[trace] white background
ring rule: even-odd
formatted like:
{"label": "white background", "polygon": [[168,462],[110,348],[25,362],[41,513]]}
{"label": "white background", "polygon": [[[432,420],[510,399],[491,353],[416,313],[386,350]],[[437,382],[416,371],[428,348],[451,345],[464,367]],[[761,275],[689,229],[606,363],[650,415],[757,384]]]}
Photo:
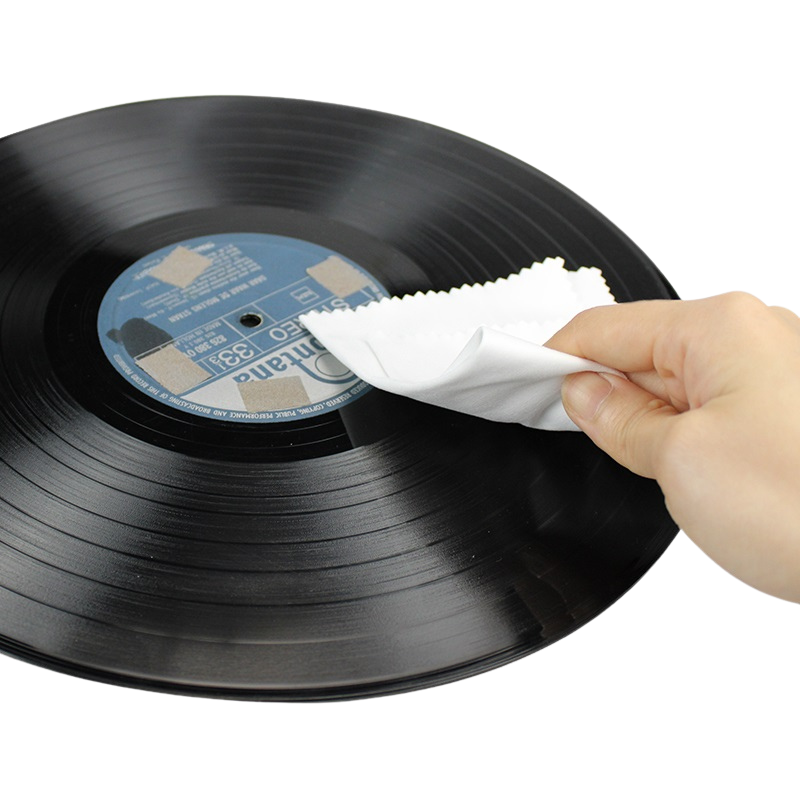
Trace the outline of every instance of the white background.
{"label": "white background", "polygon": [[[160,2],[25,4],[15,0],[2,17],[0,135],[98,107],[161,97],[212,94],[270,95],[322,100],[376,109],[428,121],[487,142],[532,164],[577,192],[623,229],[652,258],[686,299],[740,288],[800,312],[798,220],[798,46],[791,2],[595,3],[419,2],[174,3]],[[0,657],[0,796],[19,798],[73,794],[82,797],[315,797],[797,798],[800,608],[760,594],[722,572],[682,535],[633,591],[588,626],[548,649],[491,673],[440,688],[382,699],[319,705],[254,704],[175,697],[94,684]]]}

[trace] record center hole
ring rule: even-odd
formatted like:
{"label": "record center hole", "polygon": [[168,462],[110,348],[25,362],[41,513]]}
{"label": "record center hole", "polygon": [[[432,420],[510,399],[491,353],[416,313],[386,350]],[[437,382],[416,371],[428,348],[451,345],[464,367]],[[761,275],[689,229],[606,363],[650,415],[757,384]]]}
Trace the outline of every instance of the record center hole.
{"label": "record center hole", "polygon": [[245,313],[240,319],[240,323],[244,326],[248,328],[254,328],[262,324],[263,319],[260,315],[253,313]]}

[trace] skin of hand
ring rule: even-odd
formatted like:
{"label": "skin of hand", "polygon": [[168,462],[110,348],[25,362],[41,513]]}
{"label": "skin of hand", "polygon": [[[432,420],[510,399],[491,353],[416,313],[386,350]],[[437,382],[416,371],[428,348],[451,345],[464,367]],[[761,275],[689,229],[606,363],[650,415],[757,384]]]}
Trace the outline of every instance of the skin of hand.
{"label": "skin of hand", "polygon": [[768,306],[749,294],[737,292],[701,300],[649,300],[595,308],[579,314],[545,344],[549,347],[596,361],[625,373],[629,380],[607,373],[580,373],[566,377],[561,394],[567,414],[598,446],[631,471],[659,482],[672,518],[697,545],[731,574],[763,592],[800,603],[800,319],[788,309]]}

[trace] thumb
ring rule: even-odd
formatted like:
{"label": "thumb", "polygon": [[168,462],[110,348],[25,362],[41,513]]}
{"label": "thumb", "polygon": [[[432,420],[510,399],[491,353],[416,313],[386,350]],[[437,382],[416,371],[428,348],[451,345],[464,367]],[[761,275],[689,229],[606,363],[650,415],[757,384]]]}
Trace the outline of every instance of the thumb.
{"label": "thumb", "polygon": [[676,421],[679,412],[673,407],[625,378],[606,373],[583,372],[566,376],[562,388],[562,398],[567,414],[596,444],[618,462],[639,475],[650,478],[656,477],[656,466],[663,453],[664,439]]}

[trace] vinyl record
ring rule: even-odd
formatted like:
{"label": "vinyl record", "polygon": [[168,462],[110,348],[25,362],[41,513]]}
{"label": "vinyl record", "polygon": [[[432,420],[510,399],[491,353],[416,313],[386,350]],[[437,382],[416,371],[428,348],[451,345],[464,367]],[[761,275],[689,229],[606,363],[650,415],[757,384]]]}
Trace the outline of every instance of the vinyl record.
{"label": "vinyl record", "polygon": [[380,694],[439,684],[495,667],[552,643],[593,618],[637,582],[677,533],[657,485],[617,466],[580,433],[553,433],[494,423],[388,395],[340,373],[295,322],[300,311],[495,279],[549,256],[601,268],[617,300],[676,297],[659,271],[623,233],[577,196],[538,171],[483,144],[426,124],[374,112],[302,101],[220,97],[158,101],[100,110],[1,139],[0,143],[0,649],[63,672],[125,685],[192,694],[260,699],[322,699]]}

